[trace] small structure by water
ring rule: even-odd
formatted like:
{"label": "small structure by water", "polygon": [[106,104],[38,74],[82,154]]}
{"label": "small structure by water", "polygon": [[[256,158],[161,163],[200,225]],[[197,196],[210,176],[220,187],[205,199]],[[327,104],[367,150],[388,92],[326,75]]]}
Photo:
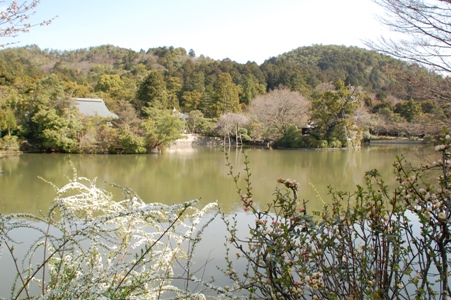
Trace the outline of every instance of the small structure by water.
{"label": "small structure by water", "polygon": [[87,116],[97,116],[105,118],[110,118],[117,119],[118,117],[117,115],[109,111],[104,102],[103,99],[87,98],[74,98],[75,102],[75,105],[78,109],[81,114]]}

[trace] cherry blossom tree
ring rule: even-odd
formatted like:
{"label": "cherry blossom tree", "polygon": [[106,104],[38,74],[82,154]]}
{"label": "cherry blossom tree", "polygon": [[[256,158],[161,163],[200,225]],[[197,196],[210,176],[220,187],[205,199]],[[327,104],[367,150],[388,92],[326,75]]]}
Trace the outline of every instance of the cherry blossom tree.
{"label": "cherry blossom tree", "polygon": [[[54,19],[46,20],[36,23],[31,23],[28,19],[36,13],[36,7],[40,4],[40,0],[34,0],[30,2],[24,1],[19,2],[17,1],[10,1],[9,3],[6,1],[0,1],[0,7],[2,7],[0,14],[0,37],[5,38],[14,38],[23,33],[29,32],[30,28],[37,26],[45,26],[51,24]],[[15,42],[9,42],[5,44],[0,44],[0,47],[4,47],[8,45],[15,44]]]}

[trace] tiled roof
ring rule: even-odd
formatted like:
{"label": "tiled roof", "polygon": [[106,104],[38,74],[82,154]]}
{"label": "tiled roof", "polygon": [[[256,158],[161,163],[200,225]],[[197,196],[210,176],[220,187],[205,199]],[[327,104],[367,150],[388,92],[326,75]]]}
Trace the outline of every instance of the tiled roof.
{"label": "tiled roof", "polygon": [[106,118],[117,118],[119,117],[115,114],[109,111],[104,102],[102,99],[86,98],[75,98],[76,103],[75,104],[79,111],[82,115],[91,116],[98,116]]}

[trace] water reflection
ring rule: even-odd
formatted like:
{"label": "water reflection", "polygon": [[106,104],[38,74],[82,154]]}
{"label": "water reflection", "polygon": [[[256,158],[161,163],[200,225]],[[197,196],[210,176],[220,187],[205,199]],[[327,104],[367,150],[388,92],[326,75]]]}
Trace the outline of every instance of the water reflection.
{"label": "water reflection", "polygon": [[[97,177],[97,186],[113,191],[116,199],[120,199],[121,195],[120,191],[111,188],[107,183],[116,183],[130,188],[136,192],[147,202],[177,203],[201,197],[200,206],[217,200],[225,213],[237,213],[243,235],[248,231],[246,224],[253,221],[250,215],[243,212],[237,196],[233,181],[230,177],[224,153],[219,149],[195,149],[197,150],[174,151],[160,155],[93,155],[29,154],[0,160],[0,169],[4,171],[0,178],[1,201],[0,202],[0,213],[23,212],[37,213],[39,209],[45,211],[52,203],[55,193],[52,187],[38,178],[42,177],[58,186],[64,185],[72,175],[72,164],[80,175],[91,179]],[[281,177],[294,179],[300,182],[300,197],[309,200],[308,209],[320,209],[323,203],[317,196],[318,191],[324,201],[328,201],[328,185],[333,186],[337,190],[354,191],[356,184],[363,184],[363,176],[366,171],[377,168],[387,182],[394,185],[392,164],[396,155],[405,155],[407,159],[416,163],[432,161],[425,153],[429,153],[427,147],[393,146],[366,147],[358,151],[289,151],[254,149],[244,150],[250,161],[251,179],[254,189],[254,201],[262,207],[271,201],[277,178]],[[221,279],[221,273],[215,266],[221,266],[225,252],[224,245],[226,233],[222,220],[216,219],[207,229],[195,257],[195,264],[202,266],[207,259],[212,261],[207,264],[205,271],[206,281],[212,276]],[[232,148],[228,154],[235,171],[244,174],[244,155]],[[0,291],[7,286],[6,278],[13,272],[12,264],[8,266],[3,259],[0,275],[4,286],[0,286]],[[220,285],[230,284],[220,280]],[[238,183],[243,187],[244,181]]]}
{"label": "water reflection", "polygon": [[[76,155],[54,154],[28,154],[0,160],[0,167],[4,172],[0,177],[0,189],[2,193],[0,212],[4,213],[17,212],[28,212],[35,213],[39,210],[46,210],[51,204],[55,195],[53,188],[38,178],[41,177],[59,186],[65,184],[72,175],[72,165],[76,168],[78,175],[92,179],[97,177],[97,186],[111,190],[117,199],[121,198],[120,190],[111,188],[108,183],[114,183],[130,188],[140,195],[147,202],[178,203],[192,199],[200,199],[201,205],[217,200],[226,213],[239,210],[240,206],[233,182],[228,173],[225,156],[221,149],[192,149],[181,151],[174,151],[160,155]],[[355,184],[363,184],[363,176],[366,171],[377,168],[385,179],[392,178],[392,164],[396,155],[404,155],[412,161],[418,161],[425,147],[400,146],[390,146],[367,147],[357,151],[320,151],[298,150],[294,151],[278,150],[248,149],[244,151],[249,157],[256,202],[261,205],[268,203],[276,185],[276,179],[280,177],[295,179],[300,182],[300,197],[311,200],[309,204],[319,209],[322,205],[315,190],[327,201],[328,185],[340,190],[355,190]],[[238,150],[232,149],[229,154],[229,160],[234,167],[234,171],[243,174],[244,164],[244,155]]]}

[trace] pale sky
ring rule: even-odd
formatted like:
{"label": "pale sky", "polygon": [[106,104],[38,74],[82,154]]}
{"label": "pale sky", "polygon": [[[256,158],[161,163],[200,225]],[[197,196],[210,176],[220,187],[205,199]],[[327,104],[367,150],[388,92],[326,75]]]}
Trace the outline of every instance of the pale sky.
{"label": "pale sky", "polygon": [[369,39],[374,40],[383,33],[384,28],[375,20],[375,15],[384,12],[370,0],[201,0],[42,0],[33,19],[37,22],[59,15],[50,26],[32,28],[29,33],[21,35],[13,41],[20,42],[17,46],[36,44],[42,49],[71,50],[109,44],[137,51],[162,46],[184,47],[188,52],[192,48],[197,56],[202,55],[221,60],[227,58],[240,63],[254,61],[260,64],[265,60],[303,46],[310,46],[314,44],[355,46],[364,47],[362,40]]}

